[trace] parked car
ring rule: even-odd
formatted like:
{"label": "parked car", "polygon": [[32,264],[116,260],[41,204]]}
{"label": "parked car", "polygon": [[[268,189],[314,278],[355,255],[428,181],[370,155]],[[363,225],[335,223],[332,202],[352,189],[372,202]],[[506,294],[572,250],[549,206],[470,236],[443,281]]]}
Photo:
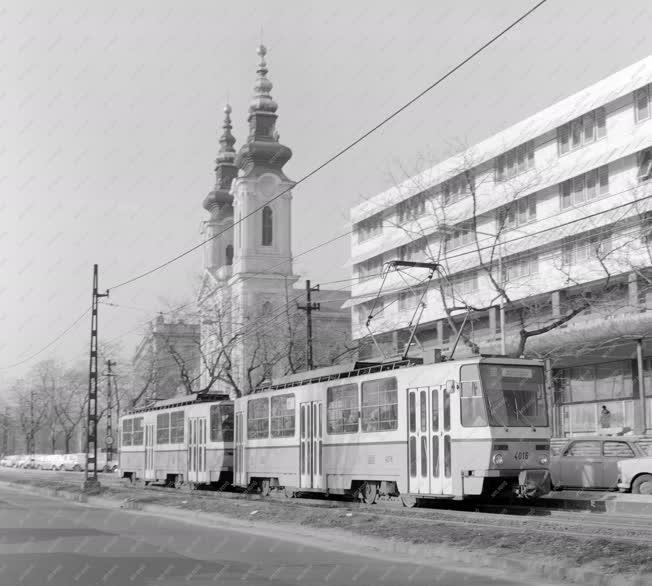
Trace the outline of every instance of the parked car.
{"label": "parked car", "polygon": [[35,467],[35,458],[30,456],[25,455],[21,455],[16,461],[15,468],[21,468],[26,469]]}
{"label": "parked car", "polygon": [[619,490],[623,492],[630,492],[634,494],[639,494],[652,495],[652,450],[648,449],[648,456],[619,461],[618,466],[619,475],[617,485]]}
{"label": "parked car", "polygon": [[647,456],[648,445],[643,442],[643,438],[635,436],[593,436],[570,437],[557,454],[551,455],[550,466],[551,479],[554,489],[571,488],[616,490],[618,486],[619,469],[617,462]]}
{"label": "parked car", "polygon": [[54,454],[48,454],[46,455],[37,456],[36,459],[37,468],[48,470],[63,470],[64,460],[62,455]]}
{"label": "parked car", "polygon": [[66,454],[62,456],[63,460],[63,469],[69,471],[80,471],[84,470],[85,466],[86,459],[86,455],[82,453],[75,454]]}

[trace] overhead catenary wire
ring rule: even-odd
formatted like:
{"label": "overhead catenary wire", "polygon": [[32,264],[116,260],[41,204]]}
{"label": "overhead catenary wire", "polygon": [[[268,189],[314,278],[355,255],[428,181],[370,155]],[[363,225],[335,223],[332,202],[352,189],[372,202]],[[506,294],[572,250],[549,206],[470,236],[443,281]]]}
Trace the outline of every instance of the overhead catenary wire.
{"label": "overhead catenary wire", "polygon": [[371,128],[365,132],[320,164],[304,175],[291,186],[283,190],[264,203],[243,216],[227,228],[155,267],[123,281],[109,288],[113,290],[128,285],[170,265],[205,245],[213,239],[217,238],[260,211],[266,206],[289,192],[295,187],[303,183],[355,147],[388,123],[463,67],[477,56],[518,25],[548,1],[541,0],[496,34],[465,58],[459,62],[436,80],[405,103],[396,109]]}

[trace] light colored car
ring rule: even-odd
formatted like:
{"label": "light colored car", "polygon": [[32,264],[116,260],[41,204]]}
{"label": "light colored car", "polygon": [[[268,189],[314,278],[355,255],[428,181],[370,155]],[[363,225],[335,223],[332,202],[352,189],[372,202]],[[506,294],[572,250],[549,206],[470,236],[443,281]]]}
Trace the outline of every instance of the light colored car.
{"label": "light colored car", "polygon": [[619,489],[624,492],[630,492],[634,494],[639,494],[652,495],[652,454],[646,457],[642,457],[625,460],[618,462],[619,476],[617,485]]}
{"label": "light colored car", "polygon": [[593,436],[570,437],[557,454],[551,456],[550,465],[551,478],[554,489],[571,488],[614,490],[618,487],[619,468],[618,462],[638,458],[647,455],[647,448],[641,437],[635,436]]}
{"label": "light colored car", "polygon": [[64,470],[64,460],[62,455],[54,454],[48,454],[46,455],[37,456],[36,459],[37,467],[41,469],[48,470]]}
{"label": "light colored car", "polygon": [[66,454],[62,456],[63,460],[63,469],[69,471],[80,471],[84,470],[85,466],[86,459],[86,455],[82,453],[78,453],[74,454]]}
{"label": "light colored car", "polygon": [[16,461],[15,468],[24,468],[22,469],[34,468],[35,464],[35,458],[30,456],[24,455],[20,455]]}

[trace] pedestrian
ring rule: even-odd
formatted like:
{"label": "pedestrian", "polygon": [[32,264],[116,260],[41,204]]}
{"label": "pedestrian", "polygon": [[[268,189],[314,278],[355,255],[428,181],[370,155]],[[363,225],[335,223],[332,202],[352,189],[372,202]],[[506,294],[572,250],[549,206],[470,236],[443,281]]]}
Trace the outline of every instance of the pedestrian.
{"label": "pedestrian", "polygon": [[600,419],[600,427],[603,428],[609,428],[610,426],[610,420],[611,414],[610,412],[605,405],[603,405],[601,410]]}

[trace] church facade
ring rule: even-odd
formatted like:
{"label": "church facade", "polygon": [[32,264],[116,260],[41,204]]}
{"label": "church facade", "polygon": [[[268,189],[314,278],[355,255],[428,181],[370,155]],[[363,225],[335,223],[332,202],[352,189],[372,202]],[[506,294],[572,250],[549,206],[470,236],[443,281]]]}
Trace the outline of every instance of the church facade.
{"label": "church facade", "polygon": [[[202,390],[246,394],[266,379],[306,369],[305,330],[306,314],[297,307],[305,302],[302,289],[295,287],[300,277],[294,273],[291,240],[291,209],[293,181],[286,176],[283,168],[292,156],[292,151],[280,142],[276,126],[278,105],[271,96],[272,82],[267,78],[266,49],[261,45],[258,50],[259,61],[253,95],[248,110],[249,133],[243,145],[236,152],[229,104],[224,109],[224,122],[215,169],[216,179],[215,187],[204,199],[203,206],[210,216],[203,226],[204,246],[203,277],[198,302],[201,316],[202,362]],[[350,318],[339,302],[349,292],[321,290],[314,299],[323,304],[322,310],[313,315],[314,340],[313,345],[317,365],[329,364],[350,354]]]}

